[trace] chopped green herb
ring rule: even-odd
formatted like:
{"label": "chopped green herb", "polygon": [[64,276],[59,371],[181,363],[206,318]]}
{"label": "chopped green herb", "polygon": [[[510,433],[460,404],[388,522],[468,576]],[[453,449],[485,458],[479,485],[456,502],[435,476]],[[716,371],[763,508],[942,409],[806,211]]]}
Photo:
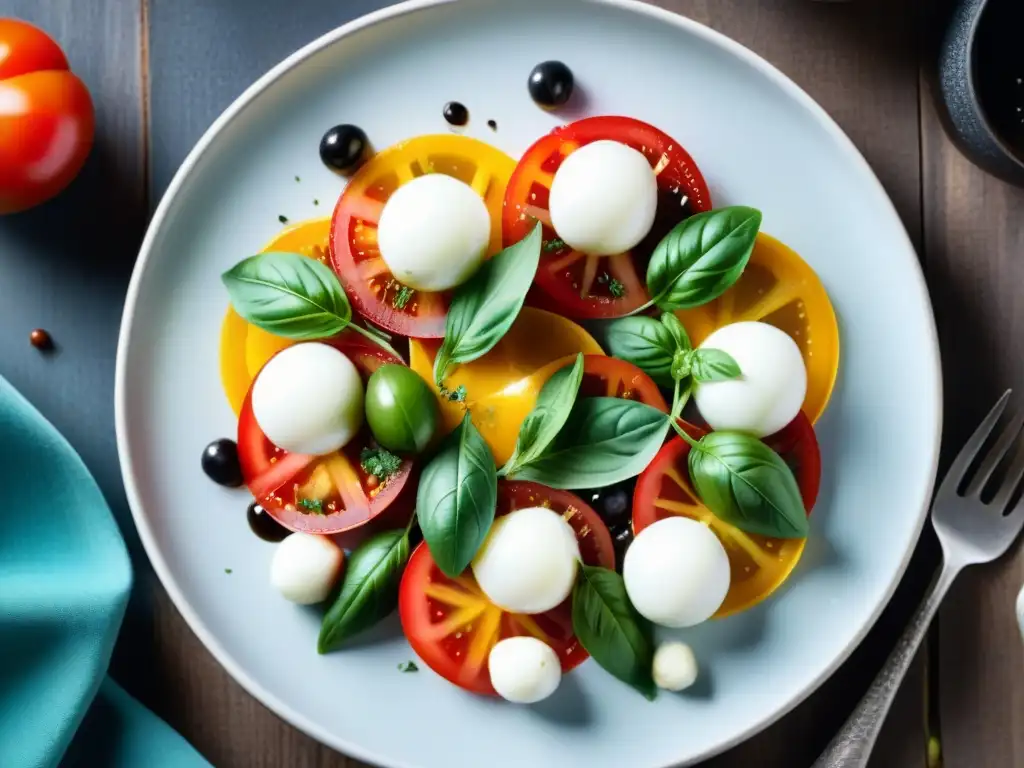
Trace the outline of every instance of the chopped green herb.
{"label": "chopped green herb", "polygon": [[440,395],[451,402],[465,402],[467,394],[466,389],[464,385],[460,385],[454,390],[450,390],[443,386],[439,387]]}
{"label": "chopped green herb", "polygon": [[278,216],[278,220],[283,224],[288,223],[289,219],[284,215],[283,214]]}
{"label": "chopped green herb", "polygon": [[224,570],[225,574],[230,574],[234,571],[230,568],[225,568]]}
{"label": "chopped green herb", "polygon": [[313,205],[315,206],[319,206],[319,201],[318,199],[314,199],[313,201]]}
{"label": "chopped green herb", "polygon": [[309,511],[323,516],[323,500],[306,498],[303,498],[298,501],[298,505]]}
{"label": "chopped green herb", "polygon": [[412,661],[407,661],[398,665],[398,670],[402,672],[418,672],[419,670],[418,666]]}
{"label": "chopped green herb", "polygon": [[560,250],[562,248],[566,245],[565,241],[559,238],[554,238],[554,239],[547,241],[543,244],[543,252],[549,253]]}
{"label": "chopped green herb", "polygon": [[395,294],[392,300],[392,304],[395,309],[401,310],[405,308],[415,292],[415,290],[407,286],[396,283],[397,289]]}
{"label": "chopped green herb", "polygon": [[403,460],[398,456],[383,448],[364,448],[360,455],[361,466],[367,474],[376,476],[382,482],[399,471]]}
{"label": "chopped green herb", "polygon": [[607,273],[604,273],[596,279],[599,284],[606,285],[610,294],[615,298],[622,298],[625,294],[625,289],[622,283],[616,279],[612,277]]}
{"label": "chopped green herb", "polygon": [[301,182],[301,180],[299,176],[297,174],[294,178],[297,183]]}

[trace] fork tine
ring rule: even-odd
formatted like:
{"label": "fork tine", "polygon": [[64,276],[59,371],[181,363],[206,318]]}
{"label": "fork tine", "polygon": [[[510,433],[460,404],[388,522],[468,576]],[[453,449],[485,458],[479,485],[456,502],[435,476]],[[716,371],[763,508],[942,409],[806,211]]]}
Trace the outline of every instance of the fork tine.
{"label": "fork tine", "polygon": [[965,496],[980,496],[985,487],[991,479],[997,468],[1007,456],[1018,439],[1024,420],[1024,411],[1014,417],[1006,428],[1001,432],[991,450],[987,453],[965,492]]}
{"label": "fork tine", "polygon": [[1005,512],[1015,492],[1024,478],[1024,445],[1019,445],[1012,463],[991,503],[1000,513]]}
{"label": "fork tine", "polygon": [[1005,408],[1012,390],[1007,390],[993,407],[954,460],[939,490],[940,495],[951,495],[955,493],[968,470],[994,428]]}

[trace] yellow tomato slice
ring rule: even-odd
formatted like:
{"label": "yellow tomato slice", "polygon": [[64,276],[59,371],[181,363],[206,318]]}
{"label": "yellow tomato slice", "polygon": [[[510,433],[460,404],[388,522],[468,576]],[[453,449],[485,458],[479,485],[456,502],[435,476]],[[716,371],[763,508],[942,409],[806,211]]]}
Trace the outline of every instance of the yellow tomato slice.
{"label": "yellow tomato slice", "polygon": [[[541,386],[559,366],[549,368],[552,363],[577,354],[604,354],[599,345],[587,331],[575,323],[558,315],[525,306],[510,330],[492,350],[478,360],[455,367],[445,384],[452,392],[462,385],[466,393],[466,402],[452,402],[438,395],[442,416],[442,429],[445,434],[460,424],[467,407],[474,423],[490,446],[499,466],[511,456],[521,423],[535,402]],[[433,382],[433,363],[441,340],[410,339],[410,367],[429,382]]]}
{"label": "yellow tomato slice", "polygon": [[700,307],[677,312],[696,347],[713,331],[727,324],[744,321],[761,321],[776,326],[792,337],[800,349],[807,369],[808,385],[802,410],[812,423],[817,421],[827,406],[837,376],[839,357],[839,336],[836,315],[825,289],[815,272],[796,252],[771,236],[760,233],[746,270],[737,283],[716,300]]}
{"label": "yellow tomato slice", "polygon": [[[271,356],[296,342],[269,333],[248,323],[229,307],[222,325],[220,344],[220,365],[222,385],[228,400],[236,415],[240,412],[245,396],[254,377]],[[261,252],[278,251],[297,253],[326,263],[331,220],[326,218],[289,225],[263,248]]]}

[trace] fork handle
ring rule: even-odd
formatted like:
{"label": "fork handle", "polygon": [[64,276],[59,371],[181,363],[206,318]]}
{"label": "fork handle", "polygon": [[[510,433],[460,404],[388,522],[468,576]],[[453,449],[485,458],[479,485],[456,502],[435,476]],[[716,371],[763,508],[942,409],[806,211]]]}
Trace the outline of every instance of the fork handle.
{"label": "fork handle", "polygon": [[872,751],[888,711],[942,600],[961,568],[946,561],[933,582],[925,598],[869,689],[843,726],[811,768],[866,768]]}

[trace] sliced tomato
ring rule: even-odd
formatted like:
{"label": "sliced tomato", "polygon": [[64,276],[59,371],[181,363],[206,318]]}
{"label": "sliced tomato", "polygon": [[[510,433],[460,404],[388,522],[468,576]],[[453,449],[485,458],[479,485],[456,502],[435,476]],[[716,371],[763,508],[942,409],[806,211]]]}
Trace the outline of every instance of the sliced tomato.
{"label": "sliced tomato", "polygon": [[[681,515],[706,523],[723,544],[730,559],[731,579],[729,592],[715,616],[724,617],[747,609],[762,601],[783,583],[800,559],[806,539],[778,539],[747,533],[719,519],[699,501],[690,483],[688,467],[689,444],[678,435],[665,445],[638,479],[633,501],[633,529],[636,534],[658,520],[674,515]],[[764,441],[783,457],[794,471],[808,515],[816,502],[820,483],[820,453],[813,429],[805,415],[800,414],[794,422]],[[696,439],[705,433],[699,426],[683,424],[688,433]]]}
{"label": "sliced tomato", "polygon": [[429,173],[443,173],[465,182],[484,199],[491,216],[492,228],[489,255],[501,250],[501,213],[505,188],[516,162],[496,148],[475,139],[456,135],[429,135],[399,143],[377,154],[354,175],[339,200],[333,216],[331,239],[331,262],[355,308],[372,322],[394,333],[417,338],[443,338],[450,294],[415,291],[409,296],[394,278],[382,257],[377,242],[377,224],[386,202],[399,187],[417,177]]}
{"label": "sliced tomato", "polygon": [[758,237],[749,262],[738,282],[716,300],[696,308],[677,312],[694,345],[698,345],[716,329],[728,324],[744,321],[761,321],[778,327],[794,339],[801,351],[808,374],[807,391],[802,409],[813,425],[825,410],[835,383],[839,364],[839,334],[836,315],[824,286],[812,268],[794,251],[776,239],[761,232]]}
{"label": "sliced tomato", "polygon": [[[358,527],[382,512],[398,497],[409,478],[413,462],[405,460],[399,472],[383,482],[363,470],[360,460],[362,449],[375,446],[367,427],[339,451],[323,456],[312,456],[290,453],[274,445],[265,435],[257,423],[251,406],[251,386],[242,406],[239,418],[238,437],[239,457],[245,482],[253,496],[273,518],[290,530],[322,534],[337,533]],[[324,340],[347,355],[357,367],[364,381],[380,366],[386,364],[402,364],[401,360],[352,331],[346,331],[333,338]]]}
{"label": "sliced tomato", "polygon": [[[668,413],[668,406],[656,383],[645,373],[634,365],[620,359],[601,355],[584,355],[584,373],[579,392],[579,397],[615,397],[639,401]],[[572,364],[571,358],[567,363]]]}
{"label": "sliced tomato", "polygon": [[[578,353],[601,355],[601,347],[585,329],[560,315],[525,306],[509,331],[491,351],[476,360],[456,366],[445,382],[450,391],[461,387],[465,394],[465,401],[453,402],[437,393],[442,416],[442,434],[446,434],[459,425],[468,409],[473,421],[490,446],[499,465],[504,464],[512,454],[520,425],[534,405],[540,388],[551,374]],[[433,340],[410,340],[409,366],[429,383],[433,383],[433,363],[441,342]]]}
{"label": "sliced tomato", "polygon": [[[451,682],[469,691],[486,695],[495,695],[487,667],[488,653],[499,640],[510,636],[533,635],[552,647],[560,658],[564,673],[572,669],[588,657],[571,630],[571,600],[546,613],[529,615],[507,613],[490,602],[477,585],[469,569],[454,580],[437,568],[424,542],[415,550],[405,570],[400,587],[399,612],[404,632],[416,654],[433,670]],[[562,514],[576,532],[583,562],[614,569],[614,548],[608,529],[593,509],[571,493],[528,482],[501,481],[498,488],[498,515],[529,506],[546,506]]]}
{"label": "sliced tomato", "polygon": [[[645,284],[646,267],[653,249],[673,226],[690,214],[711,210],[711,197],[706,183],[696,164],[679,142],[653,126],[629,117],[600,116],[582,119],[557,129],[533,144],[522,157],[506,188],[503,230],[506,245],[520,241],[538,220],[544,224],[545,245],[535,283],[543,294],[539,304],[575,318],[600,318],[617,317],[630,313],[648,300]],[[550,189],[555,174],[566,157],[580,147],[598,140],[614,140],[640,151],[647,157],[657,176],[659,199],[655,223],[647,237],[633,251],[605,257],[591,256],[575,251],[561,243],[551,225],[548,204]]]}

